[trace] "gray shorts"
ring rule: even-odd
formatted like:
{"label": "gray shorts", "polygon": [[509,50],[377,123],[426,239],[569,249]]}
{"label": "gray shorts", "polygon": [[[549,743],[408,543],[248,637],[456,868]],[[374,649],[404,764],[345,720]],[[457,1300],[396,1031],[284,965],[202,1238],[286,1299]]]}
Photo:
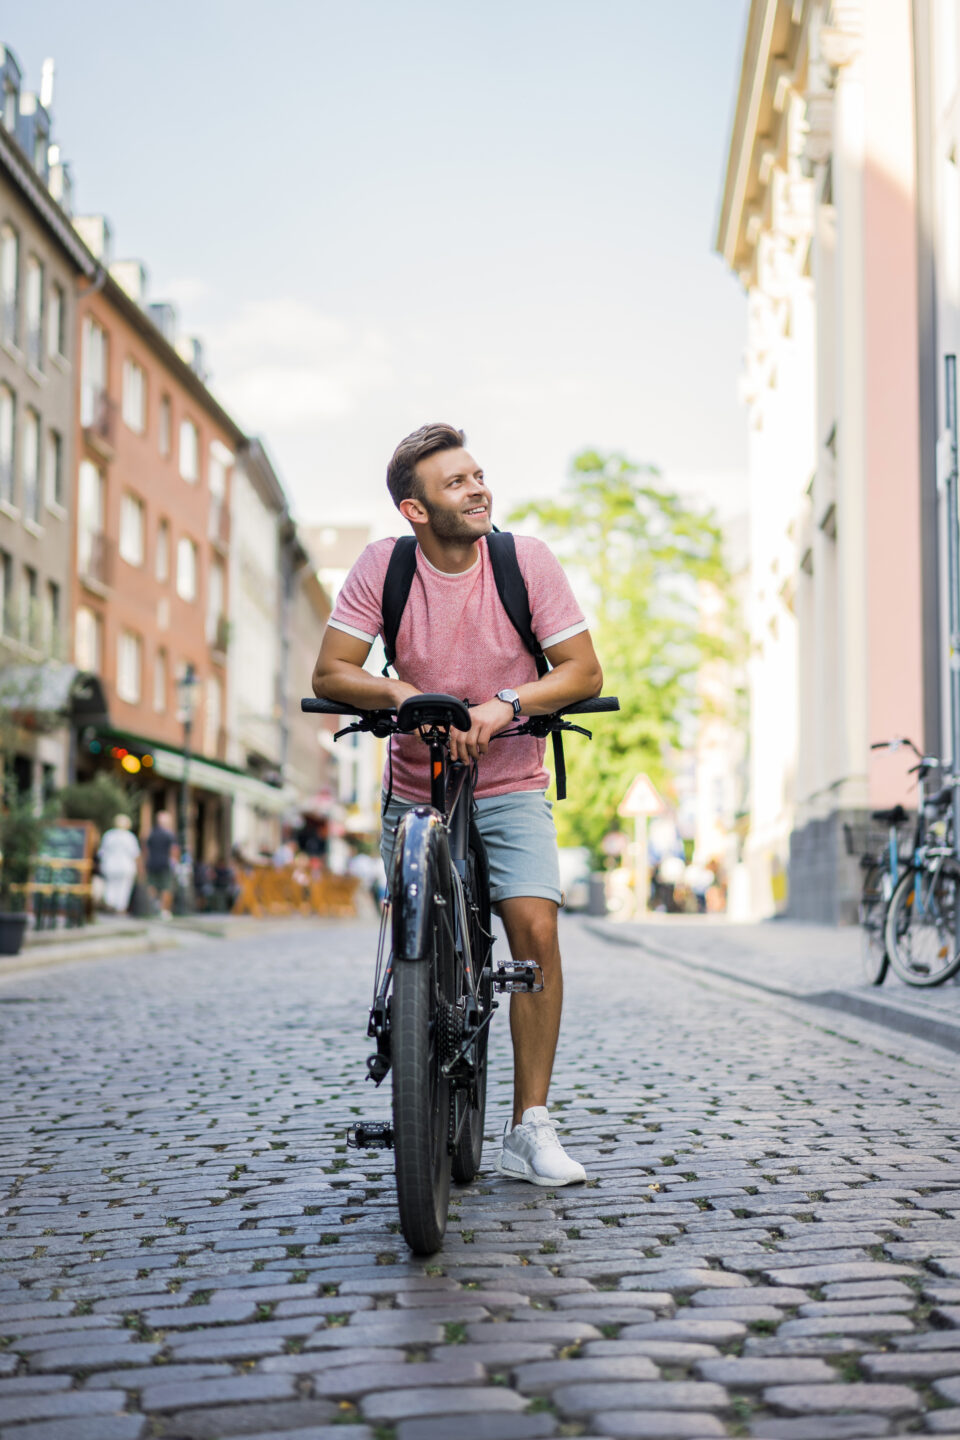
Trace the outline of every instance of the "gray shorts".
{"label": "gray shorts", "polygon": [[[539,897],[552,900],[559,905],[562,897],[556,835],[551,803],[546,800],[544,791],[532,790],[477,799],[475,819],[487,852],[490,873],[491,899],[494,903],[513,897]],[[389,876],[395,830],[404,813],[416,803],[393,796],[383,819],[381,853]]]}

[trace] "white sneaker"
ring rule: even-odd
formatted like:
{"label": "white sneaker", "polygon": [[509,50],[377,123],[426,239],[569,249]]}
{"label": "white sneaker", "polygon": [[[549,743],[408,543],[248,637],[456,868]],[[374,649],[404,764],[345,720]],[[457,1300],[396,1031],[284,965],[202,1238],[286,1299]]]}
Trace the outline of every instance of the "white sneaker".
{"label": "white sneaker", "polygon": [[536,1185],[553,1187],[585,1182],[587,1178],[584,1167],[566,1154],[558,1138],[546,1106],[530,1107],[522,1113],[521,1124],[511,1129],[505,1128],[502,1151],[496,1167],[499,1173],[512,1178],[527,1180]]}

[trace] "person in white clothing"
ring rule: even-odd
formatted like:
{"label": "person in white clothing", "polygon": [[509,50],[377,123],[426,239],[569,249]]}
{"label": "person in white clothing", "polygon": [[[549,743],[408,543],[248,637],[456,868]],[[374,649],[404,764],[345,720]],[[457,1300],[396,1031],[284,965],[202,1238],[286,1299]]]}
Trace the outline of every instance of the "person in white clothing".
{"label": "person in white clothing", "polygon": [[130,818],[123,813],[114,817],[113,826],[103,834],[98,853],[101,874],[104,882],[104,903],[106,908],[116,913],[125,913],[128,909],[134,883],[138,872],[140,857],[140,846],[132,831]]}

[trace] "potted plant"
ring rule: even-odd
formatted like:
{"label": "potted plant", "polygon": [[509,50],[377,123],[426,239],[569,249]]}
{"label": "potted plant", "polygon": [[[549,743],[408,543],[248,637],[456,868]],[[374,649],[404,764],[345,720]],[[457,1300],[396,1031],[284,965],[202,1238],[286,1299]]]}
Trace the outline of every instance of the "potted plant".
{"label": "potted plant", "polygon": [[0,954],[10,955],[18,953],[22,945],[27,921],[26,906],[26,888],[31,876],[31,870],[49,818],[36,812],[32,795],[19,793],[11,779],[5,787],[0,819]]}

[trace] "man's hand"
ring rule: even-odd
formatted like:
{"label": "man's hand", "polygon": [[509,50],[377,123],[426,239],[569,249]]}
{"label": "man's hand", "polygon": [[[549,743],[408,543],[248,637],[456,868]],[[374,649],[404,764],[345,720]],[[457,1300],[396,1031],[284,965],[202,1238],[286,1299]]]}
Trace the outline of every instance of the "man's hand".
{"label": "man's hand", "polygon": [[472,724],[468,733],[451,728],[450,735],[450,756],[452,760],[459,760],[466,763],[486,753],[491,738],[509,725],[514,717],[513,706],[505,701],[494,699],[470,709]]}

